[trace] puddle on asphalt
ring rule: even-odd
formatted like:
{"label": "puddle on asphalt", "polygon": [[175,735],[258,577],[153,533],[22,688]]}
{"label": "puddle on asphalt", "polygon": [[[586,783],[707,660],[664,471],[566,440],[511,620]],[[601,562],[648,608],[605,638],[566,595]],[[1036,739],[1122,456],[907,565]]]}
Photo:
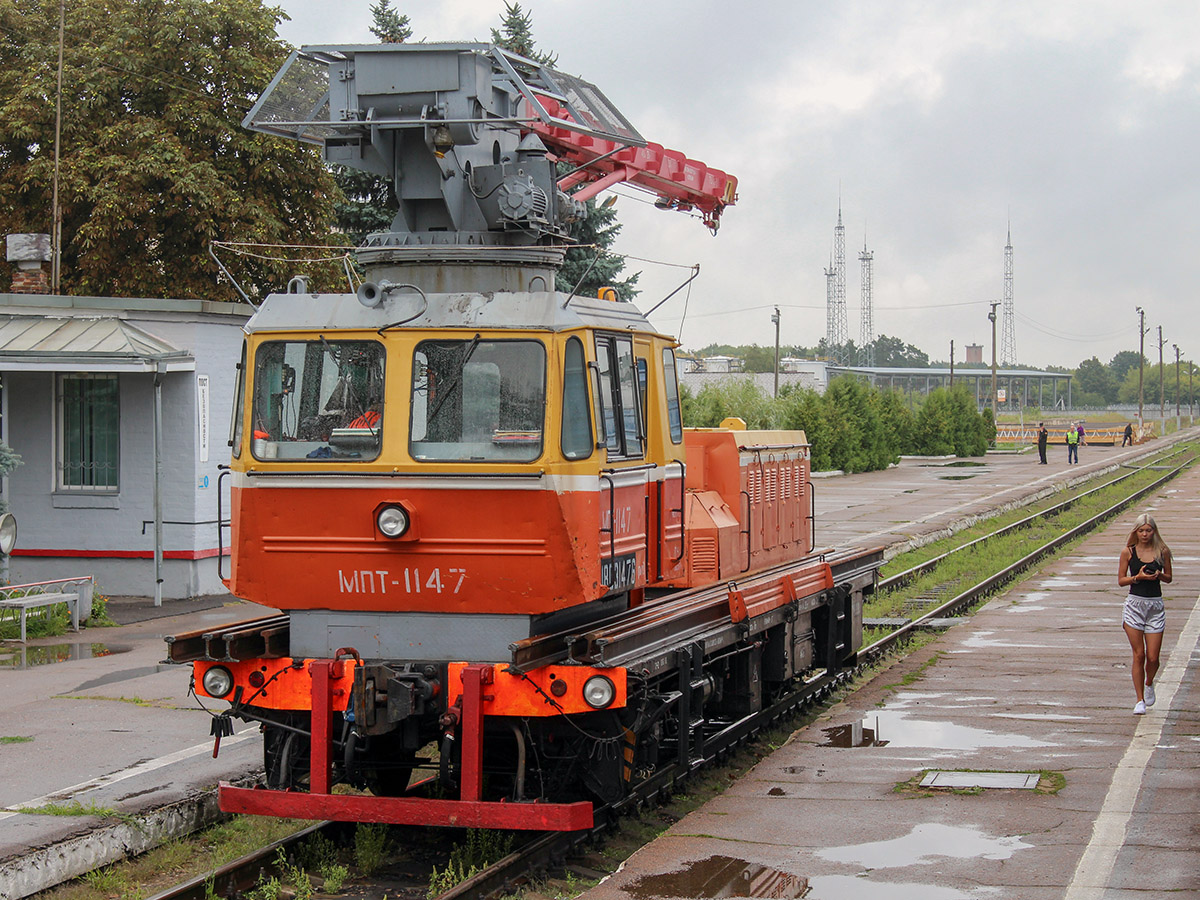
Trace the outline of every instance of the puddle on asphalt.
{"label": "puddle on asphalt", "polygon": [[971,751],[986,748],[1028,748],[1051,747],[1056,745],[1018,734],[1000,733],[947,721],[911,719],[907,711],[884,709],[866,719],[851,725],[822,729],[828,739],[817,746],[830,747],[860,747],[929,748],[941,751]]}
{"label": "puddle on asphalt", "polygon": [[948,475],[938,476],[940,480],[967,480],[976,477],[975,473],[965,475]]}
{"label": "puddle on asphalt", "polygon": [[9,655],[0,657],[0,668],[23,670],[40,666],[82,659],[102,657],[129,652],[133,647],[121,645],[109,645],[101,643],[64,643],[60,644],[33,646],[0,651]]}
{"label": "puddle on asphalt", "polygon": [[681,871],[640,877],[625,889],[636,900],[656,900],[660,898],[691,898],[698,900],[713,898],[800,898],[807,896],[808,879],[768,867],[724,856],[714,856],[707,859],[690,863]]}
{"label": "puddle on asphalt", "polygon": [[873,869],[900,867],[932,863],[936,858],[1007,860],[1018,850],[1033,847],[1017,837],[993,837],[974,827],[949,826],[937,823],[924,823],[914,827],[909,834],[895,839],[817,850],[817,856],[830,861],[854,864]]}
{"label": "puddle on asphalt", "polygon": [[817,746],[822,746],[848,748],[878,746],[886,746],[890,741],[878,739],[878,727],[867,728],[866,724],[869,720],[862,722],[857,722],[847,725],[822,729],[822,733],[826,735],[826,741]]}
{"label": "puddle on asphalt", "polygon": [[948,463],[937,463],[921,464],[921,467],[954,468],[981,467],[987,466],[985,463],[969,460],[959,460]]}

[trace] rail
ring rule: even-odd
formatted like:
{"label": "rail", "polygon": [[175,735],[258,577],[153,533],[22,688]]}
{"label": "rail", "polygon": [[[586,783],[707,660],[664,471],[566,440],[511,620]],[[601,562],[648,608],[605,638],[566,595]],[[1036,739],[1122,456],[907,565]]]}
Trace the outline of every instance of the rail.
{"label": "rail", "polygon": [[[1131,494],[1075,527],[1036,548],[1018,560],[963,591],[953,598],[926,612],[870,645],[859,650],[859,659],[874,660],[889,650],[912,631],[923,627],[932,620],[954,614],[968,607],[1029,569],[1065,544],[1095,528],[1147,494],[1159,488],[1183,472],[1195,462],[1194,454],[1158,479]],[[954,551],[963,550],[978,542],[972,542]]]}

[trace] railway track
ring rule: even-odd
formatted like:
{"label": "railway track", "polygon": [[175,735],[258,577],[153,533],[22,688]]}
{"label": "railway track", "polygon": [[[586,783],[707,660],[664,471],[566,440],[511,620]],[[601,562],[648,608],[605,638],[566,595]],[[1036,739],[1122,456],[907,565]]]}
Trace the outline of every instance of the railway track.
{"label": "railway track", "polygon": [[[765,704],[762,712],[728,724],[705,738],[702,755],[665,766],[641,783],[621,803],[596,809],[593,827],[588,831],[532,835],[527,843],[439,896],[437,900],[481,900],[502,890],[527,873],[560,864],[582,843],[603,835],[623,815],[668,796],[699,768],[719,761],[749,739],[778,721],[819,704],[870,666],[897,649],[916,631],[927,627],[931,620],[958,614],[1020,576],[1070,542],[1101,525],[1143,497],[1163,487],[1193,464],[1197,455],[1190,447],[1171,453],[1167,465],[1158,460],[981,537],[879,582],[880,589],[898,587],[932,571],[957,555],[1026,528],[1038,520],[1060,514],[1102,490],[1124,484],[1140,470],[1163,469],[1162,475],[1055,537],[1040,544],[1015,561],[921,613],[906,624],[859,651],[856,667],[822,671]],[[273,860],[282,845],[286,850],[332,824],[322,822],[287,839],[158,895],[150,900],[210,900],[215,896],[233,896],[254,884],[259,872]],[[652,645],[654,614],[650,610],[645,628],[635,629],[631,639],[641,652]],[[563,650],[552,641],[521,648],[531,661]],[[589,637],[587,654],[600,654],[607,646],[599,629]]]}

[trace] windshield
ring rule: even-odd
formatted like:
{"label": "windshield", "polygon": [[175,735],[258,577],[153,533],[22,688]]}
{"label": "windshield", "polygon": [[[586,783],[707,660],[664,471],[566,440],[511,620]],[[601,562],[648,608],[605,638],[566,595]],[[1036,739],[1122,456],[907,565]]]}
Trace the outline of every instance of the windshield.
{"label": "windshield", "polygon": [[414,354],[410,446],[412,457],[420,461],[532,461],[542,454],[546,363],[546,352],[541,342],[525,340],[482,340],[478,335],[468,340],[432,340],[419,343]]}
{"label": "windshield", "polygon": [[321,338],[314,341],[281,341],[264,343],[257,349],[255,363],[252,454],[258,459],[318,460],[372,460],[379,455],[383,417],[384,349],[378,342],[328,340]]}

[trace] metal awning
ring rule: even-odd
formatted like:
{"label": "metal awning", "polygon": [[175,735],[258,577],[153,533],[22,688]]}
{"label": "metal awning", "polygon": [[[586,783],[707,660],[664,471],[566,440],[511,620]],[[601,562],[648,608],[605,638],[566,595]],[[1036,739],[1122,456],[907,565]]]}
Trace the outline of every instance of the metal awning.
{"label": "metal awning", "polygon": [[0,315],[0,371],[107,372],[195,371],[195,359],[189,351],[181,349],[115,316],[90,316]]}

